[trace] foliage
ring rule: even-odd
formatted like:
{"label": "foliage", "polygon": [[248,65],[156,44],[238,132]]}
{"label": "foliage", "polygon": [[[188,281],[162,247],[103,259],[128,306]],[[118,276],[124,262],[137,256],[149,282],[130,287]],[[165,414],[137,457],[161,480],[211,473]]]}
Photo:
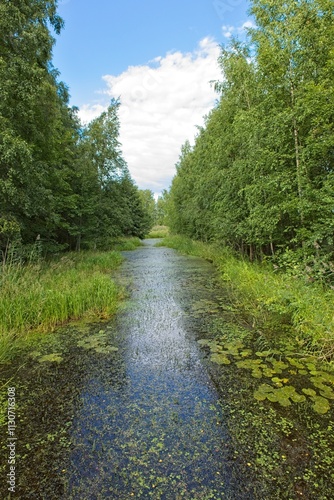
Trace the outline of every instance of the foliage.
{"label": "foliage", "polygon": [[149,231],[150,231],[155,222],[156,218],[156,203],[154,197],[154,193],[149,190],[139,190],[139,195],[142,205],[144,212],[143,227],[145,235]]}
{"label": "foliage", "polygon": [[59,80],[59,73],[52,65],[52,50],[55,40],[51,33],[59,34],[63,26],[63,21],[57,14],[57,0],[27,1],[19,0],[14,2],[3,1],[0,6],[0,212],[0,249],[5,257],[11,245],[16,245],[19,239],[23,245],[33,244],[37,238],[43,243],[43,249],[48,252],[64,249],[96,248],[106,246],[105,240],[111,237],[126,236],[143,237],[147,229],[148,213],[131,178],[120,149],[118,112],[120,104],[118,100],[112,100],[108,109],[84,128],[79,121],[76,108],[69,107],[69,92],[67,86]]}
{"label": "foliage", "polygon": [[200,129],[193,148],[187,143],[183,146],[177,168],[167,200],[168,223],[174,232],[205,241],[215,241],[229,246],[251,259],[269,257],[279,265],[286,259],[285,255],[293,256],[298,274],[303,273],[311,279],[327,279],[332,277],[333,243],[333,152],[334,134],[333,125],[334,67],[332,63],[334,51],[334,15],[331,2],[327,0],[273,1],[253,0],[251,10],[257,25],[249,31],[249,40],[245,45],[233,39],[229,46],[222,49],[219,60],[224,79],[214,85],[220,94],[220,101],[207,117],[205,126]]}
{"label": "foliage", "polygon": [[147,238],[164,238],[168,236],[169,234],[169,230],[167,226],[159,225],[155,225],[157,226],[153,226],[149,233],[147,234]]}
{"label": "foliage", "polygon": [[168,209],[168,198],[169,194],[167,190],[165,189],[158,198],[156,204],[156,212],[155,223],[158,225],[168,225],[168,217],[167,213]]}

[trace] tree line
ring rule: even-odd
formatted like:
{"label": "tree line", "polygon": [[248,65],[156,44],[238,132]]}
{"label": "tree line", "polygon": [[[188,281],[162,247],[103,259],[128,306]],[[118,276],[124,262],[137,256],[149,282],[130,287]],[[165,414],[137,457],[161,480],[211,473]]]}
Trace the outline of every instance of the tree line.
{"label": "tree line", "polygon": [[183,146],[169,193],[163,195],[168,207],[169,221],[172,230],[197,239],[222,243],[253,259],[271,256],[287,267],[302,262],[306,269],[320,267],[322,273],[333,272],[331,262],[334,257],[334,127],[334,13],[332,0],[253,0],[250,11],[255,21],[255,27],[248,30],[247,42],[243,43],[233,38],[227,47],[222,47],[219,62],[223,75],[222,82],[214,82],[219,98],[215,107],[206,118],[205,126],[200,128],[193,147],[188,142]]}
{"label": "tree line", "polygon": [[106,246],[110,239],[125,235],[143,237],[152,223],[145,207],[147,194],[141,194],[132,179],[122,155],[119,138],[118,100],[112,100],[108,109],[84,128],[78,117],[78,109],[69,105],[69,89],[59,78],[59,72],[52,66],[52,51],[55,41],[54,36],[60,34],[64,23],[57,13],[57,0],[3,0],[0,4],[0,246],[3,253],[10,243],[32,244],[38,237],[43,243],[45,248],[51,251],[67,248],[75,249]]}

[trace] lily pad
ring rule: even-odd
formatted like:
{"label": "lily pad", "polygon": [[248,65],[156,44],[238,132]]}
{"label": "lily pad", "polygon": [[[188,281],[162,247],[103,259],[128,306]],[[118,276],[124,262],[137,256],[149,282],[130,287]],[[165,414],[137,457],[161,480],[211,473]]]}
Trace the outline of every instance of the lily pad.
{"label": "lily pad", "polygon": [[273,376],[272,381],[277,387],[283,387],[283,384],[286,384],[288,381],[288,379],[284,378],[282,379],[278,377],[274,377]]}
{"label": "lily pad", "polygon": [[287,369],[288,367],[288,365],[282,361],[272,360],[271,362],[276,373],[281,374],[283,370]]}
{"label": "lily pad", "polygon": [[267,366],[266,366],[264,367],[263,368],[263,374],[265,377],[272,378],[275,373],[275,371],[271,368]]}
{"label": "lily pad", "polygon": [[212,362],[223,365],[227,365],[231,364],[231,362],[226,355],[227,354],[219,353],[213,353],[210,358]]}
{"label": "lily pad", "polygon": [[321,390],[327,390],[325,389],[329,387],[325,385],[326,381],[323,377],[319,376],[315,376],[317,377],[311,377],[310,380],[313,384],[316,387]]}
{"label": "lily pad", "polygon": [[315,396],[316,396],[317,392],[310,388],[302,389],[302,392],[307,395],[312,397]]}
{"label": "lily pad", "polygon": [[266,365],[262,365],[262,364],[261,360],[248,359],[246,360],[238,361],[235,365],[239,368],[249,369],[252,370],[252,376],[255,378],[262,378],[263,374],[261,367],[262,368],[266,368]]}
{"label": "lily pad", "polygon": [[271,386],[267,384],[262,384],[254,394],[255,399],[262,401],[266,399],[272,402],[278,402],[282,406],[286,407],[291,405],[293,401],[294,402],[298,403],[306,400],[306,397],[297,393],[295,388],[292,386],[287,386],[280,388],[275,389]]}
{"label": "lily pad", "polygon": [[252,350],[250,349],[246,349],[240,352],[240,356],[244,358],[249,357],[251,354],[252,356]]}
{"label": "lily pad", "polygon": [[293,358],[287,357],[287,360],[290,364],[298,369],[303,370],[305,367],[305,365],[298,360]]}
{"label": "lily pad", "polygon": [[268,395],[272,393],[273,389],[270,385],[266,384],[261,384],[261,385],[254,393],[254,397],[259,401],[264,401],[268,396]]}
{"label": "lily pad", "polygon": [[272,353],[272,351],[259,351],[255,353],[257,355],[255,356],[262,357],[267,357],[271,355]]}
{"label": "lily pad", "polygon": [[316,413],[320,414],[324,414],[328,412],[330,408],[330,404],[329,404],[328,400],[320,396],[316,396],[312,397],[312,399],[314,402],[313,409]]}
{"label": "lily pad", "polygon": [[321,396],[322,396],[327,399],[334,399],[334,394],[333,390],[329,387],[328,386],[324,386],[324,387],[320,392]]}

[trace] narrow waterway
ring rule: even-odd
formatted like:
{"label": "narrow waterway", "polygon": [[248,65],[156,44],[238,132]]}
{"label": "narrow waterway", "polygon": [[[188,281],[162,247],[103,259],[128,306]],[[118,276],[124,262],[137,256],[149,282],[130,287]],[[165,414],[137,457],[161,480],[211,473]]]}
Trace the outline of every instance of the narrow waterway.
{"label": "narrow waterway", "polygon": [[68,492],[71,498],[153,498],[170,499],[225,498],[234,490],[233,498],[238,498],[240,479],[229,459],[229,436],[225,426],[223,404],[203,362],[203,356],[196,341],[200,328],[190,314],[195,302],[208,300],[212,292],[209,283],[213,276],[212,266],[200,259],[183,257],[170,249],[153,247],[154,241],[146,241],[145,246],[133,252],[127,252],[122,271],[123,278],[131,282],[131,300],[126,311],[119,315],[116,324],[112,325],[113,340],[119,349],[119,366],[113,380],[100,370],[87,381],[80,396],[82,405],[72,430],[72,441],[75,445],[71,458]]}
{"label": "narrow waterway", "polygon": [[[124,252],[125,259],[117,279],[128,287],[128,298],[123,309],[111,321],[97,324],[75,324],[33,341],[30,348],[9,367],[4,367],[1,374],[2,388],[15,387],[16,404],[15,455],[15,493],[8,497],[8,481],[2,481],[0,485],[1,498],[40,499],[146,499],[253,499],[250,483],[241,471],[235,458],[224,414],[224,404],[209,374],[204,353],[197,342],[207,327],[207,316],[216,306],[217,292],[213,267],[202,259],[181,256],[173,250],[154,246],[157,240],[146,240],[142,247],[132,252]],[[8,437],[4,421],[1,432],[1,475],[8,479]],[[3,405],[6,397],[4,390],[1,394]]]}
{"label": "narrow waterway", "polygon": [[[0,376],[0,402],[2,410],[0,422],[0,498],[46,500],[155,499],[159,500],[200,499],[259,500],[332,499],[334,451],[332,431],[334,425],[332,408],[324,397],[333,398],[334,375],[327,371],[317,371],[312,360],[259,351],[248,338],[249,331],[238,324],[212,265],[202,259],[183,256],[171,249],[155,246],[156,240],[146,240],[143,246],[132,252],[124,252],[125,259],[115,278],[127,289],[127,299],[114,319],[94,324],[74,323],[48,335],[33,336],[11,366],[2,366]],[[13,438],[9,435],[7,401],[9,394],[15,394],[15,425]],[[15,494],[8,495],[10,458],[15,458]]]}

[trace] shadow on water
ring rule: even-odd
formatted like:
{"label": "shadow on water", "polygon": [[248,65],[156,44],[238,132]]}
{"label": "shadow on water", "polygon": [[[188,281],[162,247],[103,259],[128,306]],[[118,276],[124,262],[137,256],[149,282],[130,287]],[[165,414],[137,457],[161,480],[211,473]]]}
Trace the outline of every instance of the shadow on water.
{"label": "shadow on water", "polygon": [[[17,406],[17,492],[12,498],[35,499],[127,499],[131,498],[178,499],[255,499],[250,476],[235,458],[224,412],[224,402],[210,376],[197,341],[207,326],[194,312],[196,307],[213,308],[214,272],[210,264],[200,259],[181,256],[171,249],[153,247],[156,241],[146,240],[144,246],[132,252],[123,252],[126,257],[118,279],[130,284],[130,298],[125,309],[112,322],[82,327],[72,326],[52,336],[46,346],[46,353],[57,353],[58,361],[42,363],[43,348],[39,346],[27,356],[23,366],[14,366],[2,374],[2,381],[11,377],[16,386]],[[6,473],[7,436],[3,434],[2,455],[2,473]],[[7,498],[7,486],[3,485],[0,491],[3,498]]]}

